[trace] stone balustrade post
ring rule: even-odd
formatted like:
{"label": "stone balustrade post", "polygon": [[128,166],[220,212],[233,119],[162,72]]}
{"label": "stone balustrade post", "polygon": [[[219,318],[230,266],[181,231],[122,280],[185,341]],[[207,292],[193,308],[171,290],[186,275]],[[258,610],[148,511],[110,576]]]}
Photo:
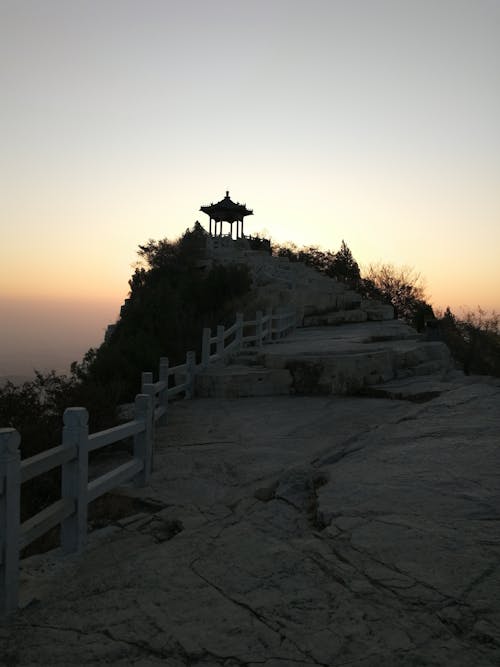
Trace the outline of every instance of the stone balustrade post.
{"label": "stone balustrade post", "polygon": [[154,418],[154,412],[157,402],[154,389],[153,376],[153,372],[143,372],[141,375],[141,394],[146,394],[151,397],[152,409]]}
{"label": "stone balustrade post", "polygon": [[263,343],[263,322],[262,324],[263,314],[260,310],[256,312],[256,341],[255,343],[257,347],[261,347]]}
{"label": "stone balustrade post", "polygon": [[217,333],[216,352],[219,357],[222,358],[224,353],[224,345],[225,325],[217,325]]}
{"label": "stone balustrade post", "polygon": [[291,311],[286,311],[284,315],[284,326],[285,324],[284,336],[287,336],[291,330],[292,326],[292,318]]}
{"label": "stone balustrade post", "polygon": [[143,463],[143,468],[134,479],[134,483],[136,487],[144,487],[149,483],[152,469],[153,439],[153,408],[150,394],[138,394],[135,399],[135,419],[144,423],[144,430],[134,436],[134,443],[133,447],[134,457],[140,459]]}
{"label": "stone balustrade post", "polygon": [[0,428],[0,532],[1,536],[0,571],[0,615],[2,616],[16,610],[18,605],[19,583],[19,550],[20,528],[20,454],[19,450],[20,436],[16,430],[11,428]]}
{"label": "stone balustrade post", "polygon": [[210,354],[210,344],[211,330],[208,326],[203,329],[202,341],[201,365],[203,369],[207,368],[209,364]]}
{"label": "stone balustrade post", "polygon": [[[155,412],[158,401],[155,392],[155,388],[153,382],[153,374],[149,372],[142,372],[142,384],[141,393],[150,396],[151,412],[151,439],[154,443],[156,422],[155,417]],[[152,471],[154,462],[154,450],[152,446],[149,464]],[[151,380],[148,382],[144,381],[146,380]]]}
{"label": "stone balustrade post", "polygon": [[289,310],[284,312],[284,329],[283,336],[287,336],[291,329],[292,320],[291,317],[291,311]]}
{"label": "stone balustrade post", "polygon": [[153,384],[153,373],[151,372],[142,372],[141,377],[141,393],[146,393],[144,390],[144,386],[147,384]]}
{"label": "stone balustrade post", "polygon": [[235,339],[237,340],[236,351],[240,350],[242,345],[243,331],[243,323],[244,321],[242,313],[236,313],[236,324]]}
{"label": "stone balustrade post", "polygon": [[196,368],[196,356],[194,351],[188,351],[186,355],[186,387],[185,398],[192,399],[194,395],[194,388]]}
{"label": "stone balustrade post", "polygon": [[168,392],[169,370],[169,359],[166,357],[161,357],[159,365],[159,381],[165,383],[166,387],[159,392],[158,400],[160,407],[163,407],[165,411],[164,413],[158,422],[160,426],[165,426],[167,423],[168,405]]}
{"label": "stone balustrade post", "polygon": [[276,340],[279,336],[279,328],[280,316],[278,311],[274,311],[276,312],[273,312],[271,321],[272,325],[272,340]]}
{"label": "stone balustrade post", "polygon": [[87,495],[88,483],[88,411],[82,407],[72,407],[66,409],[63,416],[63,428],[62,445],[69,448],[76,447],[76,453],[74,457],[62,465],[61,488],[61,496],[63,500],[72,500],[75,504],[75,511],[61,522],[61,547],[65,553],[81,552],[86,544],[87,534],[87,513],[88,499]]}
{"label": "stone balustrade post", "polygon": [[278,315],[278,338],[282,338],[284,335],[284,329],[286,321],[286,313],[282,307],[281,307],[280,311]]}
{"label": "stone balustrade post", "polygon": [[267,327],[266,334],[264,338],[264,342],[270,342],[272,339],[273,314],[273,310],[272,307],[268,307],[266,310],[266,315],[268,319],[267,323]]}

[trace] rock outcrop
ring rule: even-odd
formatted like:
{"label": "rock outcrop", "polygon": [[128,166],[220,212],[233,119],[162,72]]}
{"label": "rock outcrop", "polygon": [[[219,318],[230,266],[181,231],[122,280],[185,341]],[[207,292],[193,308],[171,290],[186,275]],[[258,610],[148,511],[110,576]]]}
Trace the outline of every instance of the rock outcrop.
{"label": "rock outcrop", "polygon": [[236,357],[230,364],[222,363],[209,367],[199,375],[196,382],[198,395],[208,397],[238,397],[291,394],[309,395],[326,394],[359,394],[380,383],[414,377],[428,377],[431,382],[444,381],[454,368],[449,351],[443,342],[429,340],[398,320],[379,322],[365,322],[358,324],[345,324],[341,326],[303,327],[275,343]]}
{"label": "rock outcrop", "polygon": [[92,534],[90,546],[82,557],[64,558],[55,552],[23,561],[22,590],[24,608],[0,632],[4,665],[161,665],[176,667],[320,665],[493,667],[500,663],[499,475],[500,387],[496,381],[450,379],[440,396],[422,403],[398,399],[325,396],[192,400],[172,405],[169,425],[158,434],[152,486],[142,492],[144,511]]}

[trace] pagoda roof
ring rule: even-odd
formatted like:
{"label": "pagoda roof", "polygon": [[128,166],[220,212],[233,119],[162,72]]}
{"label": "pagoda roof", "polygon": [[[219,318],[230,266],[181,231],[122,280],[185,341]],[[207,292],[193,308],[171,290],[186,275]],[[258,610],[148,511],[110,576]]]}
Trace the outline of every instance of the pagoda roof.
{"label": "pagoda roof", "polygon": [[200,210],[210,216],[209,217],[217,222],[225,221],[231,223],[232,223],[238,220],[242,221],[245,216],[253,215],[253,211],[246,208],[246,204],[234,203],[229,196],[229,191],[226,191],[226,195],[224,199],[214,204],[213,203],[208,206],[201,206]]}

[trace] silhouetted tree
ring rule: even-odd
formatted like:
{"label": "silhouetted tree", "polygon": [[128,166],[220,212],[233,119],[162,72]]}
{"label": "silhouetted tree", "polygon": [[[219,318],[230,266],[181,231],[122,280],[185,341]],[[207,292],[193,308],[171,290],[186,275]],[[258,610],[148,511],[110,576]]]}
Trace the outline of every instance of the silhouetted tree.
{"label": "silhouetted tree", "polygon": [[273,243],[272,248],[272,254],[278,257],[286,257],[291,263],[299,261],[298,257],[299,253],[299,248],[295,244],[290,242],[284,245],[278,245],[275,243]]}
{"label": "silhouetted tree", "polygon": [[438,321],[442,337],[449,347],[453,355],[461,364],[466,374],[474,373],[500,376],[500,316],[495,310],[489,313],[479,307],[474,311],[469,311],[460,317],[456,315],[448,307]]}
{"label": "silhouetted tree", "polygon": [[357,287],[359,284],[361,276],[359,266],[353,256],[351,251],[343,239],[342,242],[341,247],[337,253],[335,253],[325,272],[328,275],[348,284],[353,287]]}
{"label": "silhouetted tree", "polygon": [[392,304],[395,310],[395,315],[412,323],[422,330],[425,324],[425,320],[433,317],[432,307],[426,301],[424,281],[418,272],[407,266],[397,267],[389,263],[369,264],[364,281],[366,293],[380,298]]}
{"label": "silhouetted tree", "polygon": [[299,248],[295,244],[291,243],[284,245],[274,245],[273,252],[276,256],[287,257],[292,262],[301,262],[323,274],[336,279],[356,285],[360,277],[358,264],[354,259],[351,252],[343,240],[342,245],[338,253],[335,253],[329,250],[323,250],[315,246],[310,246]]}

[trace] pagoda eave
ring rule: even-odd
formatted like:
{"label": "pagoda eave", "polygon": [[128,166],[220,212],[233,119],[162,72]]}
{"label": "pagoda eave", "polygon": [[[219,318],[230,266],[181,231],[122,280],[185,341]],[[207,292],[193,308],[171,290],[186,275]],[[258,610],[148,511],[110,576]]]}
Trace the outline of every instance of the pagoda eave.
{"label": "pagoda eave", "polygon": [[213,220],[220,222],[224,221],[229,222],[242,221],[245,216],[253,215],[253,211],[246,210],[242,211],[233,211],[225,209],[216,208],[208,207],[201,207],[200,210],[209,216]]}

